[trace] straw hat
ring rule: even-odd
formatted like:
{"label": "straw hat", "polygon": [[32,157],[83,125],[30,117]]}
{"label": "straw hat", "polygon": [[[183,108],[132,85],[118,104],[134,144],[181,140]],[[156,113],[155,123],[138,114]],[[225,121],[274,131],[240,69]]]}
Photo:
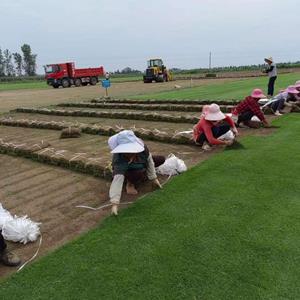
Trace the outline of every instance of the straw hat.
{"label": "straw hat", "polygon": [[221,111],[219,105],[218,105],[214,103],[210,105],[209,106],[205,114],[204,118],[209,121],[219,121],[224,119],[225,117],[225,116]]}
{"label": "straw hat", "polygon": [[113,153],[139,153],[144,151],[144,144],[142,140],[136,137],[133,131],[131,130],[124,130],[109,138],[108,143],[109,146],[112,151],[110,152]]}
{"label": "straw hat", "polygon": [[265,63],[266,62],[270,62],[273,63],[273,58],[271,57],[267,57],[269,58],[264,58]]}
{"label": "straw hat", "polygon": [[259,99],[263,98],[266,98],[266,96],[264,95],[262,90],[260,89],[254,89],[251,94],[252,99],[253,98],[257,98]]}

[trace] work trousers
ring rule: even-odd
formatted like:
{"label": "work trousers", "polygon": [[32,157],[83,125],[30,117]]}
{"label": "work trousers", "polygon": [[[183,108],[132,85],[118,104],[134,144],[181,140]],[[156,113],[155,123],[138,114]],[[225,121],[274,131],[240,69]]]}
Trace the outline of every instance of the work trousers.
{"label": "work trousers", "polygon": [[237,124],[239,125],[242,122],[247,122],[251,120],[254,115],[254,113],[253,112],[249,110],[250,111],[246,111],[239,115],[238,118]]}
{"label": "work trousers", "polygon": [[[216,138],[220,137],[221,136],[230,130],[230,126],[227,124],[223,124],[225,125],[215,126],[214,126],[211,128],[213,136]],[[207,143],[208,141],[206,135],[203,133],[202,133],[197,140],[197,143],[201,145],[206,141]]]}
{"label": "work trousers", "polygon": [[[144,168],[142,169],[132,170],[128,170],[125,174],[125,176],[126,180],[133,184],[137,184],[138,183],[146,180],[147,178],[146,173],[146,169]],[[165,162],[165,157],[163,156],[156,155],[152,155],[152,157],[155,167],[159,167],[161,165]]]}
{"label": "work trousers", "polygon": [[0,252],[3,252],[6,248],[6,244],[2,234],[0,230]]}
{"label": "work trousers", "polygon": [[279,100],[278,100],[270,104],[270,106],[274,112],[282,110],[284,107],[285,100],[283,99]]}
{"label": "work trousers", "polygon": [[268,94],[269,96],[273,96],[274,92],[274,87],[275,81],[277,78],[277,76],[273,76],[275,77],[271,77],[269,78],[268,87]]}

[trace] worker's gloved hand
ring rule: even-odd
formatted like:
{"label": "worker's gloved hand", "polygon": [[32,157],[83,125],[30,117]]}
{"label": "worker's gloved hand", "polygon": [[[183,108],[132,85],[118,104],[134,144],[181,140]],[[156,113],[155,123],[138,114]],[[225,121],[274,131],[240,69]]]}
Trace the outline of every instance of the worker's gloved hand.
{"label": "worker's gloved hand", "polygon": [[232,127],[232,131],[236,137],[237,135],[238,137],[238,133],[239,134],[237,129],[235,126],[233,129]]}
{"label": "worker's gloved hand", "polygon": [[226,140],[224,141],[225,145],[229,146],[233,144],[234,141],[232,140]]}
{"label": "worker's gloved hand", "polygon": [[157,178],[153,180],[152,183],[156,186],[161,189],[162,187],[162,186]]}
{"label": "worker's gloved hand", "polygon": [[113,204],[111,210],[111,214],[117,216],[118,214],[118,205],[117,204]]}

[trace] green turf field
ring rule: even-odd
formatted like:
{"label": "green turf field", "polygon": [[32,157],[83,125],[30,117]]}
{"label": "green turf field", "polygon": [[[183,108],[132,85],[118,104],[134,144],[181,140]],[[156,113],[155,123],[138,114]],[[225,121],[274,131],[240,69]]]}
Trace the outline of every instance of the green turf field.
{"label": "green turf field", "polygon": [[300,170],[299,138],[300,124],[299,114],[288,114],[275,121],[281,128],[271,135],[265,136],[250,136],[240,141],[245,148],[226,150],[167,183],[162,190],[154,192],[121,212],[119,216],[107,218],[99,227],[35,263],[9,278],[0,284],[0,299],[185,299],[299,299],[300,295],[300,242],[299,237],[300,227],[299,216],[300,208],[299,193]]}
{"label": "green turf field", "polygon": [[[156,99],[160,100],[171,99],[187,99],[191,100],[202,99],[207,99],[220,100],[233,99],[242,100],[245,96],[249,95],[254,88],[259,88],[263,89],[266,94],[267,90],[268,77],[255,77],[257,78],[240,79],[234,80],[227,82],[223,82],[221,79],[220,82],[215,82],[198,87],[187,88],[181,89],[173,89],[172,91],[155,93],[152,94],[131,96],[131,98],[136,99]],[[279,75],[277,80],[275,84],[276,92],[287,87],[288,85],[292,85],[296,81],[300,79],[300,73],[291,73]],[[176,81],[173,83],[176,84]]]}
{"label": "green turf field", "polygon": [[36,81],[30,80],[32,81],[24,82],[14,82],[4,83],[0,83],[0,91],[18,90],[27,89],[47,89],[52,88],[48,86],[45,81]]}

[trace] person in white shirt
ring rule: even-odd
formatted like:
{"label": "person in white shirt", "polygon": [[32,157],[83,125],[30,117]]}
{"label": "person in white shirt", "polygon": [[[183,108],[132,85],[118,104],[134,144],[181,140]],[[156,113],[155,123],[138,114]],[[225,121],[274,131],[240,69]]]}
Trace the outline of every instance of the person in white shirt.
{"label": "person in white shirt", "polygon": [[277,68],[275,63],[274,62],[272,57],[268,57],[270,58],[265,58],[264,60],[267,64],[268,65],[265,71],[264,72],[268,74],[269,78],[268,87],[268,96],[271,97],[273,96],[274,92],[274,88],[275,82],[277,78]]}

